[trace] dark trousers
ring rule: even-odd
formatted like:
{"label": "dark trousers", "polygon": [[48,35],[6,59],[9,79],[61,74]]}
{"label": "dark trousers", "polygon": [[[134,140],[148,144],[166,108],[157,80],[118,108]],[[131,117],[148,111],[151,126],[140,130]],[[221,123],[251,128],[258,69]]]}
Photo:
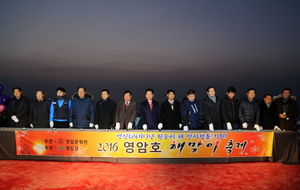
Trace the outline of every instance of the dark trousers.
{"label": "dark trousers", "polygon": [[69,124],[68,121],[54,121],[54,128],[69,128]]}

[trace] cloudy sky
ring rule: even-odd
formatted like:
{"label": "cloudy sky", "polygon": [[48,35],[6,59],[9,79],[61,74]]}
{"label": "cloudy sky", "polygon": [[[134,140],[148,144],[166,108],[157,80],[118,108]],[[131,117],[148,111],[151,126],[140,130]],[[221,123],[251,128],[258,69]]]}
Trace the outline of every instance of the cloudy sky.
{"label": "cloudy sky", "polygon": [[98,99],[101,89],[108,88],[111,92],[111,96],[117,103],[122,97],[122,92],[128,89],[132,91],[135,100],[139,102],[144,99],[144,90],[149,87],[153,88],[157,101],[163,101],[167,90],[172,87],[177,93],[177,99],[181,100],[188,89],[195,89],[199,100],[203,99],[206,94],[206,87],[212,85],[216,86],[218,96],[223,97],[227,86],[235,86],[238,91],[237,97],[243,98],[248,87],[253,87],[258,90],[257,96],[260,100],[265,93],[279,94],[284,87],[291,87],[294,95],[300,97],[300,23],[300,1],[248,1],[232,0],[228,1],[172,0],[162,0],[144,1],[140,0],[80,1],[73,0],[31,1],[0,0],[0,84],[4,85],[4,94],[11,94],[11,88],[18,86],[22,87],[25,96],[32,98],[36,90],[43,89],[50,98],[55,98],[55,89],[59,86],[65,87],[69,96],[75,92],[77,87],[82,85]]}

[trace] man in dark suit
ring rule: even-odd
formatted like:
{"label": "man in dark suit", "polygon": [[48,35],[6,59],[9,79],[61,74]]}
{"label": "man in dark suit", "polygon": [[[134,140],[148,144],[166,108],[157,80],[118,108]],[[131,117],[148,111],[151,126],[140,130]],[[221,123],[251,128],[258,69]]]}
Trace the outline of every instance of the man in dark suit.
{"label": "man in dark suit", "polygon": [[115,117],[116,107],[116,103],[112,100],[108,97],[110,97],[109,90],[107,89],[103,89],[101,92],[101,97],[102,99],[97,102],[96,106],[95,119],[94,117],[95,127],[97,129],[113,129],[115,125],[115,120],[114,122]]}
{"label": "man in dark suit", "polygon": [[130,129],[134,128],[134,122],[136,117],[137,111],[137,107],[136,102],[132,101],[132,95],[131,91],[128,91],[128,90],[123,93],[124,100],[119,102],[117,106],[115,117],[116,126],[116,130],[123,129]]}
{"label": "man in dark suit", "polygon": [[30,104],[28,99],[22,95],[22,91],[21,88],[17,87],[16,86],[13,90],[14,98],[9,101],[7,110],[10,117],[11,118],[9,122],[10,123],[10,127],[29,127],[29,122],[28,117]]}
{"label": "man in dark suit", "polygon": [[175,91],[171,89],[167,91],[167,97],[168,99],[161,104],[160,114],[158,128],[161,129],[161,128],[168,129],[180,129],[181,121],[180,102],[176,100],[175,99]]}
{"label": "man in dark suit", "polygon": [[154,93],[153,89],[149,88],[147,90],[146,88],[145,94],[146,100],[141,103],[140,108],[140,114],[142,125],[144,130],[151,129],[157,129],[158,127],[159,109],[159,104],[157,101],[153,100],[154,94]]}

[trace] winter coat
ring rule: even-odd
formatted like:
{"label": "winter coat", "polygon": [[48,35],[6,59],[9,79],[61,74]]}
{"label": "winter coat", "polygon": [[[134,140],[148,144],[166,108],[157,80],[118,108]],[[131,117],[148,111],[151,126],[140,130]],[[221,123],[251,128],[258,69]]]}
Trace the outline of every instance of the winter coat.
{"label": "winter coat", "polygon": [[49,119],[50,109],[51,99],[46,98],[41,101],[39,101],[36,99],[31,102],[29,114],[29,123],[32,124],[33,124],[34,128],[49,128]]}
{"label": "winter coat", "polygon": [[99,129],[110,129],[114,127],[115,125],[115,119],[116,107],[116,103],[112,100],[109,98],[105,100],[103,100],[103,99],[97,102],[96,106],[95,119],[95,125],[99,125]]}
{"label": "winter coat", "polygon": [[229,99],[228,95],[227,97],[226,95],[221,101],[220,103],[221,117],[223,123],[227,123],[229,122],[233,125],[237,125],[239,122],[238,113],[238,109],[239,103],[237,98]]}
{"label": "winter coat", "polygon": [[86,97],[82,99],[77,96],[72,101],[71,110],[70,108],[69,115],[69,122],[73,124],[75,128],[88,128],[90,123],[94,124],[94,114],[95,116],[94,108],[94,104],[90,97]]}
{"label": "winter coat", "polygon": [[256,99],[250,102],[247,97],[243,99],[241,99],[239,107],[239,117],[241,124],[246,123],[247,123],[248,126],[247,129],[254,129],[254,125],[256,124],[259,125],[260,117],[260,110],[259,101]]}
{"label": "winter coat", "polygon": [[214,129],[222,129],[222,125],[220,111],[220,100],[217,96],[216,99],[216,103],[214,103],[208,96],[202,100],[202,113],[204,117],[204,125],[205,129],[209,129],[209,124],[213,124]]}
{"label": "winter coat", "polygon": [[[15,97],[9,101],[7,109],[10,118],[9,125],[11,127],[29,127],[28,115],[29,111],[30,103],[28,99],[26,97],[22,96],[21,95],[20,99],[16,99]],[[15,115],[19,121],[17,123],[12,120],[11,117]]]}
{"label": "winter coat", "polygon": [[179,125],[181,122],[180,101],[174,100],[173,105],[173,109],[172,111],[171,105],[168,100],[165,100],[161,105],[160,113],[159,122],[163,124],[163,129],[179,129]]}
{"label": "winter coat", "polygon": [[283,101],[283,98],[278,98],[276,101],[277,108],[278,112],[277,111],[278,116],[283,113],[285,112],[287,116],[287,118],[283,119],[284,118],[279,118],[279,126],[281,129],[292,130],[294,129],[295,123],[295,119],[298,115],[299,113],[299,109],[296,101],[290,98],[288,100],[285,104]]}
{"label": "winter coat", "polygon": [[199,129],[200,125],[200,106],[198,101],[196,100],[195,100],[192,102],[187,99],[184,99],[181,105],[181,114],[182,124],[183,126],[187,126],[191,129]]}

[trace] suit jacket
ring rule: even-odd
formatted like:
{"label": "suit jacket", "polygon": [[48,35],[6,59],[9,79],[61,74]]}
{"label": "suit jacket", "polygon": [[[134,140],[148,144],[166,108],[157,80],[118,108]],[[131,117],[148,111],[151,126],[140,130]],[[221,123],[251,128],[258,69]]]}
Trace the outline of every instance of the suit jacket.
{"label": "suit jacket", "polygon": [[150,129],[156,129],[158,128],[159,110],[159,104],[157,101],[153,100],[152,101],[153,108],[151,112],[150,107],[150,106],[147,100],[145,100],[145,101],[141,103],[140,108],[140,116],[142,125],[146,124],[149,130]]}
{"label": "suit jacket", "polygon": [[202,101],[202,107],[204,119],[204,126],[207,130],[209,128],[209,124],[213,123],[214,129],[222,129],[222,125],[220,111],[220,100],[217,96],[216,99],[216,103],[214,103],[207,95]]}
{"label": "suit jacket", "polygon": [[125,102],[126,101],[120,101],[118,104],[116,109],[115,120],[116,124],[118,121],[120,124],[120,129],[127,129],[128,124],[130,121],[133,125],[133,129],[134,128],[135,120],[137,113],[137,106],[136,102],[132,101],[131,100],[128,106],[128,108],[126,111]]}
{"label": "suit jacket", "polygon": [[274,129],[275,124],[277,127],[278,125],[279,118],[278,115],[277,107],[275,103],[276,102],[272,102],[269,108],[268,106],[267,106],[263,100],[260,104],[260,125],[265,129]]}
{"label": "suit jacket", "polygon": [[179,123],[181,123],[181,117],[180,106],[181,106],[179,101],[175,100],[174,101],[173,106],[174,106],[172,111],[171,105],[168,100],[165,100],[161,105],[159,121],[159,123],[163,123],[163,128],[166,129],[179,129]]}

